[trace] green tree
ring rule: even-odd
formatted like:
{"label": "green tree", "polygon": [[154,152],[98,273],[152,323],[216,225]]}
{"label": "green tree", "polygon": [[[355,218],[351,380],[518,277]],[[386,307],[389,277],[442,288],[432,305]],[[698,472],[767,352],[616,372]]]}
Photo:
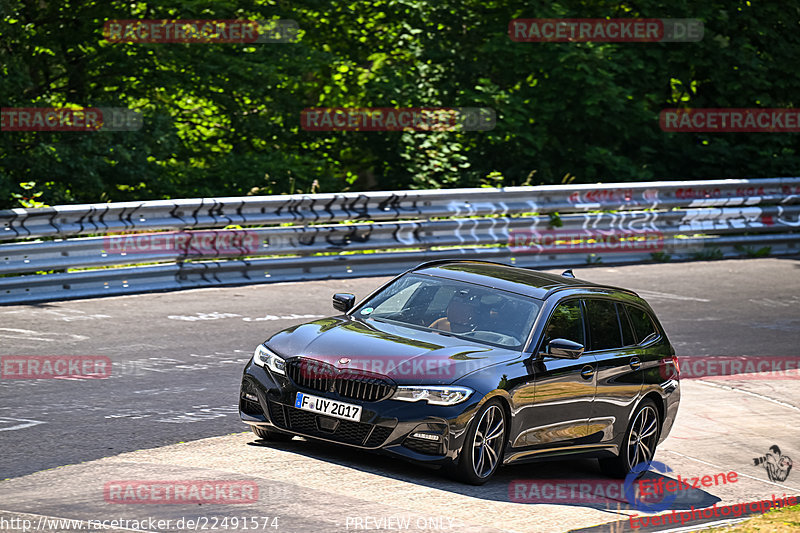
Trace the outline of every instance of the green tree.
{"label": "green tree", "polygon": [[[635,4],[604,1],[562,0],[556,3],[478,0],[426,2],[415,0],[337,1],[213,0],[123,2],[119,0],[74,2],[0,0],[0,58],[2,107],[52,107],[68,105],[132,108],[142,113],[145,126],[136,132],[0,132],[0,207],[16,206],[31,193],[19,185],[32,183],[45,204],[295,192],[560,183],[568,173],[577,182],[782,176],[795,174],[800,164],[796,134],[738,133],[664,133],[658,126],[658,112],[670,107],[794,107],[800,86],[794,63],[800,51],[800,8],[785,3],[708,0],[702,2],[645,0]],[[699,18],[705,23],[705,38],[699,43],[521,43],[510,40],[507,27],[512,18],[586,18],[623,17]],[[318,107],[488,107],[496,110],[497,126],[489,132],[307,132],[299,126],[303,108]],[[294,44],[151,44],[113,43],[103,40],[102,27],[108,19],[295,19],[302,31]]]}

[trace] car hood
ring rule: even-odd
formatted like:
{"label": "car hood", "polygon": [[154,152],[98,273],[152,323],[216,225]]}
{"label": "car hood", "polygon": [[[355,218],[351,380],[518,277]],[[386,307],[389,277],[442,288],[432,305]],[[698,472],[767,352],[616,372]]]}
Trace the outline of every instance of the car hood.
{"label": "car hood", "polygon": [[300,356],[326,362],[342,369],[352,369],[387,376],[401,384],[449,384],[470,373],[490,365],[518,358],[521,352],[469,341],[439,333],[372,320],[364,320],[346,317],[330,317],[286,329],[276,334],[267,341],[268,347],[285,358]]}

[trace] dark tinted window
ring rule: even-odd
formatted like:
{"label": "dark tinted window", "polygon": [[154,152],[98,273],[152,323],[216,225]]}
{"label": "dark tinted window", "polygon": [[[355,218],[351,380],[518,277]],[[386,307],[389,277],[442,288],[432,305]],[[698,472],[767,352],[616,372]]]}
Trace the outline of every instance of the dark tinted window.
{"label": "dark tinted window", "polygon": [[615,302],[609,300],[595,299],[586,299],[587,318],[588,319],[592,350],[599,350],[617,348],[622,346],[620,326]]}
{"label": "dark tinted window", "polygon": [[647,337],[656,335],[656,329],[654,324],[647,312],[640,308],[628,305],[627,304],[626,308],[632,323],[637,342],[638,343],[642,343]]}
{"label": "dark tinted window", "polygon": [[622,329],[622,334],[623,346],[631,346],[637,344],[637,341],[632,329],[630,322],[627,317],[623,305],[617,302],[617,309]]}
{"label": "dark tinted window", "polygon": [[551,317],[545,332],[545,337],[541,348],[543,351],[551,339],[561,338],[576,342],[585,345],[583,321],[579,300],[572,300],[560,304],[556,307]]}

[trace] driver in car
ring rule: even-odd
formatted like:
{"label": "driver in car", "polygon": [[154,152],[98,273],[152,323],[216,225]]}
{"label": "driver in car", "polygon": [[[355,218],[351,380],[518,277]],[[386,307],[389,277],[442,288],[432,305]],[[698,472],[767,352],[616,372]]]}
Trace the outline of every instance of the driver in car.
{"label": "driver in car", "polygon": [[477,311],[477,304],[469,297],[460,293],[456,293],[447,305],[446,316],[438,319],[432,323],[429,328],[456,333],[462,333],[474,330]]}

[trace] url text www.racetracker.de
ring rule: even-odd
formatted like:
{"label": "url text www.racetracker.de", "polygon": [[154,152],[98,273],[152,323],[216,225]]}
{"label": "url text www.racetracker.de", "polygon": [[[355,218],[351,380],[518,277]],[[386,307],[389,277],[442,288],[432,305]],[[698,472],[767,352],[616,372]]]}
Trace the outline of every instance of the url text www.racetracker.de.
{"label": "url text www.racetracker.de", "polygon": [[117,530],[121,529],[135,531],[181,531],[194,530],[199,531],[206,530],[229,531],[245,530],[276,531],[279,527],[279,517],[271,516],[198,516],[188,518],[184,517],[173,519],[158,519],[151,517],[136,519],[121,518],[111,519],[90,519],[84,520],[47,517],[39,515],[26,515],[26,518],[18,517],[8,518],[0,517],[0,531],[20,531],[24,533],[35,531],[78,531]]}

